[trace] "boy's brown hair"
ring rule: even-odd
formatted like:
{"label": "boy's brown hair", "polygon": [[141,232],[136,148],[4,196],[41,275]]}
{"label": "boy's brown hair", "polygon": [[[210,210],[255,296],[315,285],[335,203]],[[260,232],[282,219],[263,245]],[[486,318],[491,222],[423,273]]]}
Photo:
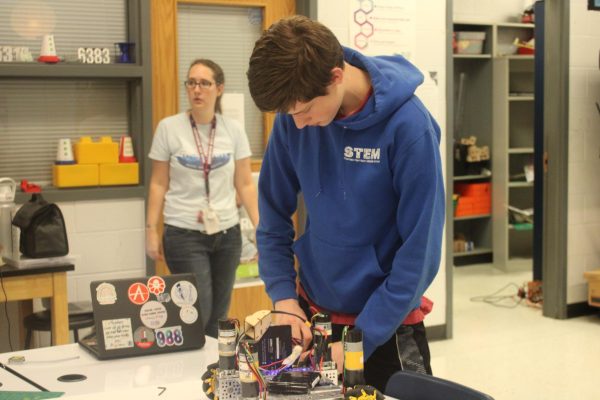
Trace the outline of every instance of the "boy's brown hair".
{"label": "boy's brown hair", "polygon": [[247,73],[250,93],[260,111],[274,111],[286,113],[299,101],[305,103],[316,97],[325,95],[332,79],[331,70],[336,67],[344,68],[343,48],[333,33],[322,24],[303,16],[292,16],[274,23],[257,41],[251,56]]}

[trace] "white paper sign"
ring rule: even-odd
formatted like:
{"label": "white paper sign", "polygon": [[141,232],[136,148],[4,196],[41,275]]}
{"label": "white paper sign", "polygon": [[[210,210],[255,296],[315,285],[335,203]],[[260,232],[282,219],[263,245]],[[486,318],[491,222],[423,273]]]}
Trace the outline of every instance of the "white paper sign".
{"label": "white paper sign", "polygon": [[414,57],[416,45],[416,26],[415,22],[416,10],[416,0],[374,0],[370,1],[352,0],[348,3],[350,8],[349,39],[352,47],[368,55],[387,55],[400,54],[410,60]]}
{"label": "white paper sign", "polygon": [[121,318],[123,319],[102,320],[104,336],[104,342],[106,350],[112,350],[133,347],[133,335],[131,322],[131,318]]}
{"label": "white paper sign", "polygon": [[236,120],[245,128],[244,98],[244,94],[240,93],[224,93],[222,97],[221,103],[223,115]]}

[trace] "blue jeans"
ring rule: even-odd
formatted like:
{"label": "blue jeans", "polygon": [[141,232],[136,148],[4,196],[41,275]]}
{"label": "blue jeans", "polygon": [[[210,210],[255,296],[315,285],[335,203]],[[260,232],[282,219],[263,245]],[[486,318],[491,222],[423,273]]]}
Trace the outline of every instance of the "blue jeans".
{"label": "blue jeans", "polygon": [[240,261],[242,238],[239,224],[226,230],[212,235],[208,235],[198,231],[180,228],[165,224],[164,228],[163,243],[165,260],[172,273],[191,273],[195,274],[197,282],[200,310],[206,334],[213,337],[218,337],[218,320],[227,317],[232,292],[235,280],[235,273]]}

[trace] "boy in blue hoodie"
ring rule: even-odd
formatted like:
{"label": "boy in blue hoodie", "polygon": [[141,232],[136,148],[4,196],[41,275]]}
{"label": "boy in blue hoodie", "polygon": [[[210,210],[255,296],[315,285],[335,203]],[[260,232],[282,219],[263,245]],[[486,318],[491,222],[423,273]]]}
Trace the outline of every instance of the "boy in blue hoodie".
{"label": "boy in blue hoodie", "polygon": [[[260,110],[278,112],[263,161],[259,181],[259,225],[257,229],[260,274],[275,308],[286,313],[278,322],[292,324],[295,336],[310,342],[311,332],[298,316],[305,320],[318,311],[330,313],[334,322],[332,356],[341,372],[344,349],[339,341],[342,326],[351,325],[363,331],[365,381],[383,391],[390,375],[401,369],[431,374],[429,349],[423,321],[433,304],[423,295],[439,269],[445,210],[445,200],[439,144],[440,128],[413,91],[423,82],[423,75],[402,56],[367,57],[351,49],[342,47],[328,27],[304,17],[295,16],[275,22],[257,41],[250,59],[248,74],[250,93]],[[292,219],[300,192],[303,196],[307,216],[305,232],[296,242]],[[294,266],[294,254],[299,260],[298,283]]]}

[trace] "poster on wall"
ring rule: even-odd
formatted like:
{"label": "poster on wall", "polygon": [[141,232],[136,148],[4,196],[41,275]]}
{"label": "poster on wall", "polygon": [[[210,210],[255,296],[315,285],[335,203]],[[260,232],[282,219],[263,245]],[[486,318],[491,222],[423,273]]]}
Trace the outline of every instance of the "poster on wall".
{"label": "poster on wall", "polygon": [[348,3],[350,8],[349,39],[352,47],[368,55],[386,55],[399,54],[411,60],[415,53],[416,39],[416,27],[415,23],[416,5],[416,0],[352,0]]}

